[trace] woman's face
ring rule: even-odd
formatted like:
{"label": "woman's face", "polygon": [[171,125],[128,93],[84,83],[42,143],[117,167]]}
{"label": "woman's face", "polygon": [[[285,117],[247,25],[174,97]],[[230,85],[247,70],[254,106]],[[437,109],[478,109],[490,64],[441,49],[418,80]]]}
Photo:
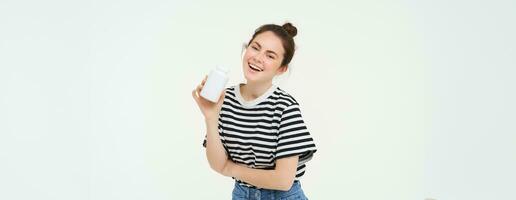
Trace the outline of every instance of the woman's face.
{"label": "woman's face", "polygon": [[244,75],[248,82],[267,82],[271,81],[277,75],[281,74],[286,71],[287,67],[281,67],[281,63],[283,59],[284,51],[282,44],[281,39],[272,32],[266,31],[256,36],[251,42],[246,49],[245,53],[243,57],[243,67]]}

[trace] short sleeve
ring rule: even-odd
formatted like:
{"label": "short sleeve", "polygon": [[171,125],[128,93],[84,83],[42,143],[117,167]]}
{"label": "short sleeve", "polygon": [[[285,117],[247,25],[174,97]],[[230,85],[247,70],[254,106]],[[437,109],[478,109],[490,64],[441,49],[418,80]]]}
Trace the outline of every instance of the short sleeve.
{"label": "short sleeve", "polygon": [[[222,147],[223,146],[226,153],[226,155],[230,155],[229,152],[228,147],[226,146],[224,137],[220,136],[220,135],[223,131],[222,127],[219,121],[219,125],[218,127],[219,135],[222,143]],[[205,136],[203,140],[202,146],[205,148],[206,148],[207,142],[207,134],[205,134]]]}
{"label": "short sleeve", "polygon": [[204,147],[206,147],[207,139],[207,135],[205,135],[202,145]]}
{"label": "short sleeve", "polygon": [[[222,126],[220,121],[219,119],[218,129],[219,135],[223,132]],[[207,141],[207,135],[205,134],[202,145],[204,147],[206,147]],[[221,140],[224,145],[224,138],[222,137],[221,136]]]}
{"label": "short sleeve", "polygon": [[300,111],[299,104],[295,103],[288,106],[282,113],[279,129],[278,142],[276,153],[276,159],[279,159],[299,155],[299,165],[303,164],[312,159],[313,155],[317,150],[314,142],[305,124]]}

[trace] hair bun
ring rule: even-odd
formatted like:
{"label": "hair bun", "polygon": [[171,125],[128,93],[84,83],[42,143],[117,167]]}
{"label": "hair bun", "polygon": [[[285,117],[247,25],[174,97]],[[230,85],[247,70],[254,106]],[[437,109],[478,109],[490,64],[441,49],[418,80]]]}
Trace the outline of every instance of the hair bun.
{"label": "hair bun", "polygon": [[285,30],[291,37],[295,37],[297,34],[297,28],[289,22],[286,23],[282,25],[283,29],[285,29]]}

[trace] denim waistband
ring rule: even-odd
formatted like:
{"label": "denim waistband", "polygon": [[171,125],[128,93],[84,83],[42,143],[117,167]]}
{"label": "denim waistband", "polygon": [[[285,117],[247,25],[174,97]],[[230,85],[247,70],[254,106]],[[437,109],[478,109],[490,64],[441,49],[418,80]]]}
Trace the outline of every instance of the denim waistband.
{"label": "denim waistband", "polygon": [[304,196],[303,190],[302,190],[300,182],[297,180],[295,181],[294,181],[291,187],[288,191],[275,190],[271,189],[259,188],[253,188],[241,185],[237,182],[235,180],[235,187],[233,191],[233,196],[240,196],[249,199],[277,199],[286,197],[298,194]]}

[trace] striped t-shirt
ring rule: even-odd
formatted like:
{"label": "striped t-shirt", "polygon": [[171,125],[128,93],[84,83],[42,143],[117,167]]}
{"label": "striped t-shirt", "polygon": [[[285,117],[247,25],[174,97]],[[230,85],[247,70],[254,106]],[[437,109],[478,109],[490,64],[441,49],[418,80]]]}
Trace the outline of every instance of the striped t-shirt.
{"label": "striped t-shirt", "polygon": [[[298,102],[290,95],[283,90],[273,84],[264,94],[252,101],[246,101],[242,98],[239,85],[235,85],[226,89],[224,100],[220,113],[218,128],[220,137],[227,154],[232,161],[236,163],[244,164],[251,168],[271,170],[275,168],[275,163],[277,159],[298,155],[299,158],[295,180],[299,180],[300,177],[304,175],[306,166],[305,163],[311,159],[316,151],[316,147],[312,138],[304,123],[300,110]],[[238,182],[242,185],[256,188],[255,186],[234,178]],[[203,144],[206,147],[206,137]]]}

